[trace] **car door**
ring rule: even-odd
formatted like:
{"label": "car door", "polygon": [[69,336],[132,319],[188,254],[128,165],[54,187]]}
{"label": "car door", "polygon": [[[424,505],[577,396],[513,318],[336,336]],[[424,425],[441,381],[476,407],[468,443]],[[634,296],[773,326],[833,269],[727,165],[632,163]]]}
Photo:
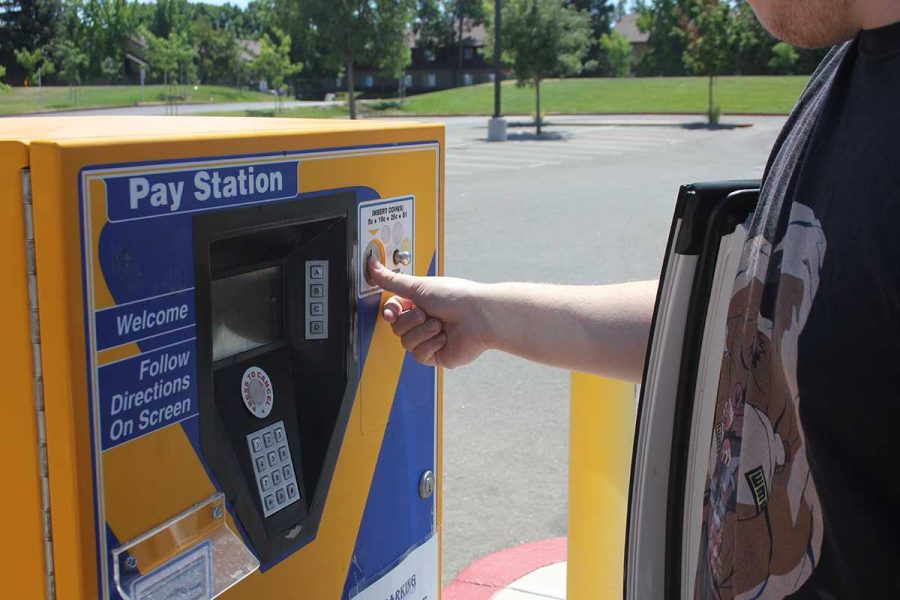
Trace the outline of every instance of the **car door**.
{"label": "car door", "polygon": [[757,179],[689,184],[679,190],[656,303],[638,411],[632,468],[625,559],[625,598],[643,600],[692,598],[702,520],[702,507],[712,435],[719,367],[724,346],[727,311],[751,216],[758,200],[760,183]]}

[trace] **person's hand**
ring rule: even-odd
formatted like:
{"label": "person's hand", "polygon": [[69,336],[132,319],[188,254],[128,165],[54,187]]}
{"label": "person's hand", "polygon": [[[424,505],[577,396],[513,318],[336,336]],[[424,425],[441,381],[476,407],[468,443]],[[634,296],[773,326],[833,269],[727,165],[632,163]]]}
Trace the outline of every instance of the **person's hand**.
{"label": "person's hand", "polygon": [[474,282],[460,279],[441,277],[417,277],[391,272],[373,257],[369,261],[369,270],[373,281],[384,290],[397,294],[389,299],[384,306],[383,318],[390,323],[395,334],[400,337],[403,347],[411,353],[417,361],[427,365],[454,368],[471,362],[487,349],[485,324],[478,296],[484,286]]}

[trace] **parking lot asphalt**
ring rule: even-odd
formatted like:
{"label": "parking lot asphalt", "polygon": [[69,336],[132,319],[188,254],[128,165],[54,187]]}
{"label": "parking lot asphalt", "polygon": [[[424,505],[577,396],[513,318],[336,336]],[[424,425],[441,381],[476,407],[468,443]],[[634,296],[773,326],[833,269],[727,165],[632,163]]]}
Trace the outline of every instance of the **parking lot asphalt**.
{"label": "parking lot asphalt", "polygon": [[[511,141],[487,143],[485,118],[447,119],[445,252],[446,274],[484,281],[522,280],[566,284],[596,284],[658,278],[678,185],[697,181],[761,177],[770,147],[785,119],[781,118],[732,118],[751,127],[711,130],[696,125],[697,117],[649,117],[605,118],[551,117],[546,139],[536,139],[531,128],[510,127]],[[448,584],[463,567],[482,556],[516,544],[567,534],[568,373],[490,351],[470,366],[446,372],[444,403],[444,583]],[[603,127],[602,121],[618,123]]]}

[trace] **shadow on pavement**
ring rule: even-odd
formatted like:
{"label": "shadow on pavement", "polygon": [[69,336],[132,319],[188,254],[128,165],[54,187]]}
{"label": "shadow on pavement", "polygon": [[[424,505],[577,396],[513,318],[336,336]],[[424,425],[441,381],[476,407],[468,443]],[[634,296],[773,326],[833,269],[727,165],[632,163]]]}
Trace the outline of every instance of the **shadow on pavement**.
{"label": "shadow on pavement", "polygon": [[559,132],[543,132],[539,135],[533,132],[514,132],[508,134],[507,141],[557,141],[567,139],[572,136],[565,133]]}
{"label": "shadow on pavement", "polygon": [[692,123],[686,123],[680,126],[682,129],[689,130],[731,130],[741,128],[745,128],[751,126],[750,124],[736,123],[738,124],[711,124],[707,122],[696,122]]}
{"label": "shadow on pavement", "polygon": [[[659,128],[678,128],[688,130],[729,130],[752,127],[753,123],[745,122],[721,123],[712,125],[705,121],[687,122],[676,120],[650,118],[637,120],[629,119],[620,120],[578,121],[573,120],[557,122],[549,120],[544,121],[543,126],[548,127],[560,126],[565,127],[595,127],[600,128],[609,127],[620,128],[624,127]],[[536,126],[533,121],[511,121],[507,124],[509,129],[532,128]]]}

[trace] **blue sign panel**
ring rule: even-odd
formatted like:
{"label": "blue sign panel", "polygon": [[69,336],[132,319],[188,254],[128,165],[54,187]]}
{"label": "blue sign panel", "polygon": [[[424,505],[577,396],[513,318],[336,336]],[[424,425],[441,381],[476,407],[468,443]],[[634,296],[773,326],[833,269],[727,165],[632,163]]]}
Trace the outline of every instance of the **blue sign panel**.
{"label": "blue sign panel", "polygon": [[298,192],[298,161],[204,168],[188,170],[138,174],[105,178],[107,189],[107,207],[108,219],[112,222],[221,208],[227,206],[295,197]]}
{"label": "blue sign panel", "polygon": [[98,351],[138,340],[149,338],[168,332],[187,328],[193,326],[195,322],[193,288],[101,310],[95,313]]}
{"label": "blue sign panel", "polygon": [[98,373],[101,440],[102,449],[106,450],[140,436],[198,414],[198,397],[196,383],[196,341],[192,339],[100,367]]}

